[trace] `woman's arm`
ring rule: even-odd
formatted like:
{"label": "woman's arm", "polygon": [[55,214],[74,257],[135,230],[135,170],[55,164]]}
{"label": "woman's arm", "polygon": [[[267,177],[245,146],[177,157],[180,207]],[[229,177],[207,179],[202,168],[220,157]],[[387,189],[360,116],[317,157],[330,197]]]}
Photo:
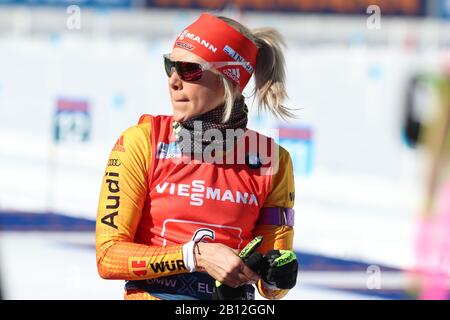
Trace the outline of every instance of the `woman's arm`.
{"label": "woman's arm", "polygon": [[188,267],[189,262],[184,260],[183,245],[179,245],[164,247],[143,245],[134,242],[135,234],[140,221],[142,212],[147,195],[147,176],[151,161],[150,132],[150,122],[132,127],[125,131],[116,143],[111,152],[103,178],[98,208],[96,224],[96,251],[98,272],[102,278],[109,279],[139,280],[180,273],[189,272]]}
{"label": "woman's arm", "polygon": [[[292,227],[288,226],[279,226],[265,225],[261,225],[256,227],[255,234],[261,235],[264,239],[262,244],[258,251],[264,254],[273,249],[278,250],[293,250],[293,238],[294,232]],[[264,297],[268,299],[280,299],[284,297],[290,290],[284,289],[272,289],[267,286],[262,279],[258,281],[257,286],[259,293]]]}
{"label": "woman's arm", "polygon": [[[274,175],[272,179],[271,191],[262,208],[293,208],[295,197],[295,185],[292,161],[288,151],[279,146],[279,163],[278,170]],[[265,254],[270,250],[293,250],[293,243],[294,231],[293,226],[288,223],[284,224],[280,223],[279,225],[261,224],[257,224],[254,231],[254,235],[262,235],[264,240],[258,250],[261,254]],[[285,289],[276,289],[270,288],[262,279],[257,282],[258,291],[264,297],[268,299],[280,299],[286,295],[289,290]]]}

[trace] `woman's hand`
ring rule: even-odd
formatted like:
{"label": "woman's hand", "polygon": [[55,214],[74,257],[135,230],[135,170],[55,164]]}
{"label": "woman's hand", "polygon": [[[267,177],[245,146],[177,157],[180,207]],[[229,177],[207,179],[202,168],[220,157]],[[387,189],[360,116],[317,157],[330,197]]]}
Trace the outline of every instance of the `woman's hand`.
{"label": "woman's hand", "polygon": [[196,258],[197,268],[205,270],[211,276],[222,283],[234,288],[251,283],[256,283],[260,278],[257,274],[247,267],[238,255],[236,251],[225,245],[218,243],[207,243],[199,242],[194,250],[195,260]]}

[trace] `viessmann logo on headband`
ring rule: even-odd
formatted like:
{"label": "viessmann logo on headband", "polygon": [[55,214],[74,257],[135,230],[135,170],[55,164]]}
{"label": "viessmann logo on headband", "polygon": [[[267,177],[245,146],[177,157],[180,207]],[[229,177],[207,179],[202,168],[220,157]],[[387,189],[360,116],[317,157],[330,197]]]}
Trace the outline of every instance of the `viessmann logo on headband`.
{"label": "viessmann logo on headband", "polygon": [[215,53],[217,52],[217,47],[216,47],[209,42],[203,39],[199,36],[191,32],[187,29],[183,31],[178,37],[179,40],[184,40],[184,38],[190,39],[190,40],[198,42],[201,45],[205,47],[209,50]]}

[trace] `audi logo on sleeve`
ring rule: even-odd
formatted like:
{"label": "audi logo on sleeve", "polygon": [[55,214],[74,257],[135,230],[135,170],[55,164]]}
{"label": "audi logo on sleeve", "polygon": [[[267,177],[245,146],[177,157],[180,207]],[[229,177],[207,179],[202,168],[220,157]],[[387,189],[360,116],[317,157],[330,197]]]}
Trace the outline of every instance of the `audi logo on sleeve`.
{"label": "audi logo on sleeve", "polygon": [[113,166],[117,167],[121,165],[121,163],[120,159],[109,159],[108,162],[107,166]]}

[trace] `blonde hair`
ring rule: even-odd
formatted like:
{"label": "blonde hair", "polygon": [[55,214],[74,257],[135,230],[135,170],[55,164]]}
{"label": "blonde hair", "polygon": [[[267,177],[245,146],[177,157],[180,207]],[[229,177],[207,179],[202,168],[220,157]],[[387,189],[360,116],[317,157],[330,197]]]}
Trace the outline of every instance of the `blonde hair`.
{"label": "blonde hair", "polygon": [[[256,60],[256,64],[254,72],[255,84],[253,95],[257,98],[259,111],[262,109],[269,111],[277,117],[284,119],[297,117],[290,111],[294,109],[286,108],[283,104],[284,99],[287,98],[285,74],[285,60],[282,48],[286,46],[283,37],[276,29],[267,27],[251,30],[234,20],[223,16],[216,17],[225,22],[253,42],[259,49]],[[223,121],[225,122],[229,119],[235,99],[240,95],[237,85],[220,73],[224,87],[225,111]]]}

